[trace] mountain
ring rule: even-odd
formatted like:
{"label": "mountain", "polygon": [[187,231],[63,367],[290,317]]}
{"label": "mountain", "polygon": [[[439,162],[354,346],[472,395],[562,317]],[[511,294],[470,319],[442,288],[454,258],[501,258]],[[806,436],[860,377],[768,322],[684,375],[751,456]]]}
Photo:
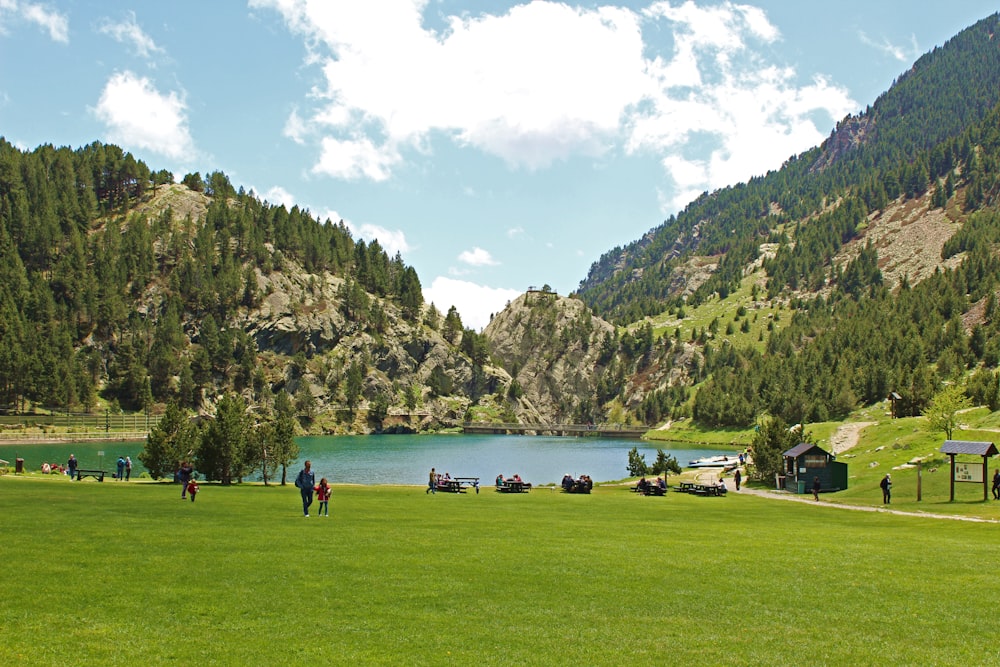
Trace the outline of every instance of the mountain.
{"label": "mountain", "polygon": [[[624,417],[647,423],[690,416],[708,426],[750,427],[761,414],[778,415],[790,424],[844,418],[856,407],[882,402],[890,391],[902,394],[899,414],[920,414],[944,383],[961,383],[973,400],[997,408],[1000,319],[996,317],[1000,234],[1000,42],[995,38],[1000,16],[993,14],[922,57],[864,112],[844,119],[822,145],[789,159],[782,168],[738,185],[700,196],[680,213],[633,242],[603,254],[574,295],[595,314],[622,327],[618,346],[611,341],[606,356],[619,363],[616,380],[580,403],[597,419]],[[636,357],[621,342],[630,338],[650,341]],[[563,344],[554,341],[537,354],[550,355]],[[594,377],[608,376],[598,363]]]}
{"label": "mountain", "polygon": [[304,432],[331,433],[437,429],[460,423],[469,407],[510,380],[478,350],[485,348],[477,332],[464,328],[456,311],[444,316],[423,302],[418,275],[398,257],[389,258],[377,242],[354,241],[344,224],[316,220],[306,211],[271,205],[232,185],[224,174],[188,174],[176,185],[170,173],[153,171],[117,146],[95,143],[76,150],[43,146],[27,153],[0,139],[0,409],[20,411],[32,409],[162,411],[168,403],[210,415],[222,396],[238,393],[247,404],[266,415],[281,392],[288,395]]}
{"label": "mountain", "polygon": [[[981,197],[994,197],[995,175],[960,169],[977,166],[970,151],[991,128],[986,121],[1000,100],[1000,45],[994,37],[1000,18],[996,14],[981,21],[921,58],[862,114],[845,118],[821,146],[789,159],[782,168],[744,183],[700,196],[677,215],[628,245],[611,250],[594,263],[577,292],[598,314],[624,325],[686,302],[702,300],[712,294],[724,295],[735,287],[744,268],[760,256],[761,243],[794,237],[794,231],[830,221],[819,216],[847,200],[858,199],[865,203],[866,215],[884,208],[901,196],[911,200],[951,176],[950,188],[962,183],[972,186],[973,201],[966,204],[969,211],[979,207]],[[857,234],[849,227],[837,238],[815,242],[827,246],[801,258],[800,264],[809,263],[809,272],[828,265],[833,253]],[[711,278],[688,287],[687,268],[698,256],[719,263]],[[796,279],[807,270],[800,266]],[[776,283],[772,292],[785,287]]]}
{"label": "mountain", "polygon": [[1000,14],[972,26],[919,60],[864,112],[844,119],[822,145],[791,158],[779,170],[700,197],[642,238],[602,255],[574,295],[534,290],[512,301],[481,333],[464,327],[455,308],[443,314],[423,301],[419,277],[398,255],[390,258],[376,241],[355,240],[342,222],[316,220],[307,210],[270,205],[218,173],[185,175],[178,184],[168,171],[155,171],[117,146],[96,143],[76,149],[46,145],[24,152],[0,138],[0,410],[139,410],[170,413],[168,405],[211,416],[219,405],[234,413],[244,404],[262,422],[291,404],[302,433],[359,433],[440,429],[475,421],[656,423],[688,416],[707,426],[749,427],[763,413],[794,423],[840,419],[895,392],[897,414],[919,414],[945,383],[960,384],[975,401],[1000,408],[1000,319],[997,315],[1000,264],[1000,42],[995,37]]}

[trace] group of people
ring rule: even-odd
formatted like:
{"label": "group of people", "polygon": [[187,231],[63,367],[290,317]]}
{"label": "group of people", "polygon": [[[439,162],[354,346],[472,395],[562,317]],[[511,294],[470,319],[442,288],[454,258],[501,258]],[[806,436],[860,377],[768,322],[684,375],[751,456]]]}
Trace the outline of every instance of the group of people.
{"label": "group of people", "polygon": [[129,481],[133,465],[130,456],[119,456],[117,463],[117,468],[116,479],[120,481],[121,480]]}
{"label": "group of people", "polygon": [[515,483],[523,483],[521,476],[516,472],[511,478],[505,478],[502,473],[497,476],[495,482],[497,487],[502,486],[506,483],[514,482]]}
{"label": "group of people", "polygon": [[575,480],[568,472],[562,479],[561,484],[563,491],[570,493],[589,493],[593,487],[593,481],[589,475],[584,474]]}
{"label": "group of people", "polygon": [[434,494],[439,486],[446,484],[451,480],[450,474],[446,472],[443,474],[437,473],[435,468],[432,467],[429,474],[428,483],[428,487],[425,491],[425,494],[430,493]]}
{"label": "group of people", "polygon": [[[43,462],[41,468],[42,474],[66,474],[72,479],[76,478],[79,463],[74,454],[70,453],[66,466],[56,463]],[[119,456],[117,463],[117,471],[115,475],[115,479],[129,481],[133,465],[130,456]]]}
{"label": "group of people", "polygon": [[67,469],[60,465],[56,463],[51,464],[47,462],[43,462],[41,466],[41,472],[44,474],[63,474],[67,472]]}
{"label": "group of people", "polygon": [[303,468],[298,474],[294,483],[297,488],[299,488],[302,500],[304,516],[308,518],[310,514],[310,508],[314,501],[314,492],[319,503],[318,515],[329,517],[330,487],[326,478],[321,478],[319,484],[316,483],[315,474],[311,467],[311,461],[306,460]]}
{"label": "group of people", "polygon": [[181,499],[184,500],[189,495],[191,502],[194,502],[199,489],[195,476],[193,465],[187,461],[181,461],[175,474],[175,480],[181,484]]}
{"label": "group of people", "polygon": [[649,495],[653,492],[654,488],[661,491],[660,495],[666,491],[667,486],[666,482],[662,476],[658,477],[655,482],[648,481],[643,475],[640,479],[636,486],[635,491],[644,495]]}

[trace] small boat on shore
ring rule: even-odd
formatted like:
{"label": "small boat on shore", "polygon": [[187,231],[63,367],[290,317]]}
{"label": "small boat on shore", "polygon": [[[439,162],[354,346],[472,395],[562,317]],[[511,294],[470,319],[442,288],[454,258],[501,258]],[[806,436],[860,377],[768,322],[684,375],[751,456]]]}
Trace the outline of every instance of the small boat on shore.
{"label": "small boat on shore", "polygon": [[739,467],[739,457],[724,455],[695,459],[690,461],[687,467],[694,468],[718,468],[729,469]]}

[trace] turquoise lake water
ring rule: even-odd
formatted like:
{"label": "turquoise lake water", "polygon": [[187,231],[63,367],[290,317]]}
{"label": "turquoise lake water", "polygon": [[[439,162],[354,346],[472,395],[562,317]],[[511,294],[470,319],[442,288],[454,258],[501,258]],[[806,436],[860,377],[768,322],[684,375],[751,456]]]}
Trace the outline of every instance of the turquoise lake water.
{"label": "turquoise lake water", "polygon": [[[516,473],[533,484],[558,483],[564,474],[589,474],[596,482],[627,478],[628,451],[635,446],[651,465],[659,448],[674,456],[683,467],[696,458],[735,453],[733,449],[708,448],[698,449],[686,444],[592,437],[489,435],[371,435],[367,436],[330,436],[297,438],[301,451],[298,462],[289,469],[289,480],[297,472],[304,460],[310,459],[318,477],[327,477],[331,483],[384,484],[425,484],[431,466],[454,477],[480,477],[485,484],[491,484],[498,473],[510,476]],[[133,477],[145,471],[137,457],[144,447],[142,442],[87,442],[19,445],[0,444],[0,457],[14,464],[15,458],[23,458],[26,470],[39,470],[43,462],[64,464],[72,452],[83,468],[101,468],[113,472],[118,456],[131,456],[134,463]]]}

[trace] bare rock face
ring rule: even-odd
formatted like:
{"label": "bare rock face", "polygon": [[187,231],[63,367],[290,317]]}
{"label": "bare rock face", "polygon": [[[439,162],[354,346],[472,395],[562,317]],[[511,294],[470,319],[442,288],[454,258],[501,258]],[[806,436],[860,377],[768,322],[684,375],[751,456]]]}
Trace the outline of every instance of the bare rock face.
{"label": "bare rock face", "polygon": [[529,292],[514,300],[489,323],[484,332],[490,343],[492,356],[510,372],[523,391],[523,395],[516,408],[519,418],[526,423],[559,422],[571,419],[573,410],[582,403],[594,401],[599,373],[602,342],[615,331],[611,324],[593,315],[581,300],[561,297],[551,292]]}

